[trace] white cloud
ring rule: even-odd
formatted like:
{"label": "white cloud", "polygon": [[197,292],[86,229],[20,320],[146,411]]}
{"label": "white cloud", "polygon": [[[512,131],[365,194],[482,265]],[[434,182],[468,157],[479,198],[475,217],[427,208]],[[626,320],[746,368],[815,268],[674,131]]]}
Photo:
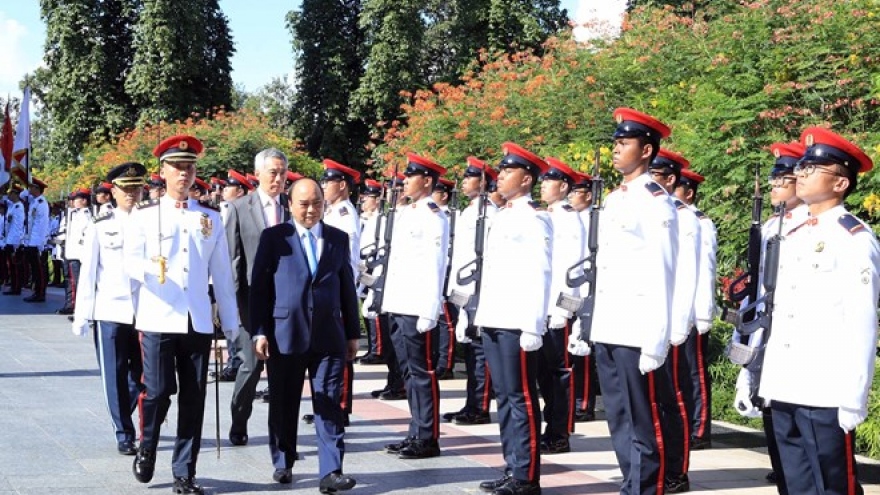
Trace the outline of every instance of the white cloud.
{"label": "white cloud", "polygon": [[599,37],[613,37],[619,34],[622,22],[622,17],[626,7],[626,0],[579,0],[572,19],[575,25],[574,35],[577,40],[583,42]]}
{"label": "white cloud", "polygon": [[[6,92],[12,95],[19,93],[18,84],[26,74],[36,69],[41,63],[42,41],[43,33],[34,33],[23,23],[16,19],[10,17],[4,12],[0,12],[0,93],[5,97]],[[36,39],[37,35],[41,39]]]}

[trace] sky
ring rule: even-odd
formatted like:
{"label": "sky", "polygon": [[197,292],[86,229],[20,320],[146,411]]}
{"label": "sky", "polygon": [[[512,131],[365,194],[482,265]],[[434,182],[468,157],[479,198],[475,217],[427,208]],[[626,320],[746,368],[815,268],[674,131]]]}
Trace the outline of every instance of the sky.
{"label": "sky", "polygon": [[[220,0],[220,5],[229,20],[236,48],[236,52],[232,59],[233,81],[248,91],[255,91],[276,77],[285,77],[291,72],[293,64],[289,35],[284,24],[286,12],[299,5],[297,0]],[[0,95],[20,96],[18,81],[41,64],[45,27],[39,15],[39,0],[0,0]],[[577,23],[586,22],[587,18],[617,19],[626,0],[561,0],[561,7],[568,9],[570,17]],[[575,34],[585,34],[586,30],[582,28]]]}

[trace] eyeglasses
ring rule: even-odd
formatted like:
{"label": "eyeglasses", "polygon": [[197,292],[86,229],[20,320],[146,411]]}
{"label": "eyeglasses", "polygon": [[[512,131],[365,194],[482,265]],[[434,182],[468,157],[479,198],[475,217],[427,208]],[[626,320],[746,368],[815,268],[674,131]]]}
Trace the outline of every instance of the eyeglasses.
{"label": "eyeglasses", "polygon": [[796,178],[789,176],[778,176],[774,177],[770,177],[768,180],[768,184],[774,188],[780,187],[784,187],[788,184],[796,182]]}
{"label": "eyeglasses", "polygon": [[793,172],[797,175],[809,176],[818,171],[825,174],[841,177],[843,177],[843,175],[839,173],[823,167],[829,167],[834,165],[817,164],[813,163],[808,163],[806,164],[799,164],[795,165]]}

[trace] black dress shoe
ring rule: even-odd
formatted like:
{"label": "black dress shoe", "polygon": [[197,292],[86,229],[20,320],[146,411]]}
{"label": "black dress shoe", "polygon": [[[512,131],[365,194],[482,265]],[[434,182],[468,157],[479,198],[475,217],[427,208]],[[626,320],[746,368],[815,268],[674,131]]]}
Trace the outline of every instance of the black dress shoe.
{"label": "black dress shoe", "polygon": [[454,373],[451,369],[445,369],[443,370],[439,370],[436,374],[436,378],[439,380],[451,380],[455,378]]}
{"label": "black dress shoe", "polygon": [[770,471],[765,477],[765,479],[768,483],[773,484],[777,484],[777,475],[775,471]]}
{"label": "black dress shoe", "polygon": [[385,358],[374,354],[367,354],[362,357],[358,359],[358,363],[362,365],[379,365],[386,364]]}
{"label": "black dress shoe", "polygon": [[352,489],[356,484],[356,480],[349,476],[345,475],[340,472],[332,472],[325,476],[320,480],[319,489],[320,493],[326,494],[341,491],[346,491]]}
{"label": "black dress shoe", "polygon": [[211,371],[211,376],[219,381],[224,382],[235,382],[237,377],[238,370],[236,368],[232,368],[224,367],[218,375],[212,372]]}
{"label": "black dress shoe", "polygon": [[558,438],[552,440],[548,439],[546,440],[542,440],[540,447],[542,455],[547,454],[549,455],[562,453],[566,453],[571,451],[569,439],[567,438]]}
{"label": "black dress shoe", "polygon": [[690,444],[690,450],[702,450],[711,448],[711,439],[706,438],[692,437]]}
{"label": "black dress shoe", "polygon": [[379,395],[379,399],[382,400],[388,401],[403,400],[407,399],[407,395],[405,390],[394,391],[390,390],[386,390]]}
{"label": "black dress shoe", "polygon": [[497,488],[493,491],[493,495],[541,495],[541,489],[538,482],[531,482],[518,480],[514,478],[510,478],[505,484]]}
{"label": "black dress shoe", "polygon": [[431,439],[425,440],[417,439],[412,441],[406,446],[400,450],[398,457],[402,459],[425,459],[440,456],[441,452],[437,440]]}
{"label": "black dress shoe", "polygon": [[198,494],[200,495],[205,494],[203,488],[194,481],[193,477],[175,477],[172,488],[173,493],[180,494]]}
{"label": "black dress shoe", "polygon": [[689,480],[687,474],[684,474],[674,478],[669,478],[665,479],[665,493],[682,493],[689,492],[690,490]]}
{"label": "black dress shoe", "polygon": [[489,492],[494,492],[498,488],[502,486],[508,482],[512,478],[507,472],[501,478],[494,480],[484,481],[479,484],[480,491]]}
{"label": "black dress shoe", "polygon": [[286,484],[290,484],[292,481],[292,471],[291,467],[286,469],[275,469],[273,476],[273,480],[279,483]]}
{"label": "black dress shoe", "polygon": [[453,421],[455,417],[464,414],[468,412],[466,408],[463,408],[462,410],[455,412],[443,413],[441,417],[445,421],[449,422]]}
{"label": "black dress shoe", "polygon": [[230,432],[229,436],[229,440],[232,445],[237,446],[242,446],[247,445],[249,439],[247,434],[237,433]]}
{"label": "black dress shoe", "polygon": [[133,455],[137,454],[137,449],[135,446],[133,441],[129,440],[125,440],[117,443],[117,450],[119,454],[124,455]]}
{"label": "black dress shoe", "polygon": [[590,422],[595,420],[595,412],[591,411],[577,410],[576,409],[574,417],[575,422]]}
{"label": "black dress shoe", "polygon": [[474,425],[487,424],[491,422],[491,418],[489,412],[472,412],[468,411],[455,416],[453,419],[453,423],[460,425]]}
{"label": "black dress shoe", "polygon": [[374,398],[379,398],[381,394],[389,390],[386,388],[382,388],[384,389],[379,389],[371,391],[371,396]]}
{"label": "black dress shoe", "polygon": [[33,295],[23,298],[24,303],[25,302],[32,303],[45,302],[45,296],[41,296],[34,294]]}
{"label": "black dress shoe", "polygon": [[302,421],[306,424],[312,425],[314,422],[315,417],[314,414],[304,414],[302,417]]}
{"label": "black dress shoe", "polygon": [[74,314],[74,308],[65,307],[59,309],[55,311],[56,314],[61,315],[70,315]]}
{"label": "black dress shoe", "polygon": [[135,477],[140,483],[148,483],[153,477],[155,465],[156,457],[155,451],[142,448],[139,448],[133,462],[132,470]]}
{"label": "black dress shoe", "polygon": [[398,454],[414,440],[410,437],[406,437],[403,441],[395,443],[387,444],[384,446],[384,450],[388,453],[393,454]]}

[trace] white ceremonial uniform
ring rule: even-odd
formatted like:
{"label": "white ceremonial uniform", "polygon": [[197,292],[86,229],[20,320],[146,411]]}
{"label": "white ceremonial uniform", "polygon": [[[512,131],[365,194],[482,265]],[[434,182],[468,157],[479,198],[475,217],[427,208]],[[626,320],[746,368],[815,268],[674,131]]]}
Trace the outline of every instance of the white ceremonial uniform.
{"label": "white ceremonial uniform", "polygon": [[[759,393],[765,399],[815,407],[846,408],[855,411],[867,412],[867,399],[873,377],[877,337],[877,302],[880,291],[880,247],[870,228],[849,215],[843,206],[837,206],[805,222],[787,234],[781,244],[777,287],[773,315],[772,333],[767,344]],[[843,224],[848,216],[852,220],[853,226]]]}
{"label": "white ceremonial uniform", "polygon": [[392,245],[388,267],[382,312],[416,316],[430,320],[437,320],[440,310],[441,296],[447,262],[448,226],[445,215],[429,196],[411,204],[398,207],[394,223]]}
{"label": "white ceremonial uniform", "polygon": [[15,203],[8,203],[6,219],[7,222],[5,239],[6,245],[16,248],[22,244],[22,239],[24,235],[24,220],[25,212],[23,203],[19,202]]}
{"label": "white ceremonial uniform", "polygon": [[44,196],[42,195],[36,198],[30,197],[27,231],[23,243],[26,247],[35,247],[39,250],[44,249],[49,232],[49,206]]}
{"label": "white ceremonial uniform", "polygon": [[323,221],[327,224],[337,228],[348,234],[350,251],[350,263],[353,271],[353,275],[357,280],[358,272],[358,266],[360,262],[360,242],[361,230],[359,221],[359,217],[355,208],[349,200],[345,199],[327,207],[325,210]]}
{"label": "white ceremonial uniform", "polygon": [[[187,200],[187,208],[176,208],[175,200],[165,195],[161,199],[140,203],[134,211],[125,231],[123,249],[127,274],[136,285],[136,324],[138,330],[151,332],[187,334],[189,317],[195,332],[212,335],[214,331],[208,288],[209,278],[213,278],[213,286],[222,328],[229,338],[235,338],[238,332],[239,320],[226,238],[219,212],[202,205],[194,200]],[[167,259],[165,284],[159,283],[159,255]]]}
{"label": "white ceremonial uniform", "polygon": [[538,211],[526,195],[510,202],[495,215],[490,223],[486,241],[480,299],[474,322],[474,326],[517,330],[541,336],[545,331],[548,303],[550,299],[551,261],[553,237],[553,228],[546,212]]}
{"label": "white ceremonial uniform", "polygon": [[695,323],[695,316],[694,305],[699,277],[699,266],[701,246],[700,229],[700,222],[693,210],[678,199],[673,199],[678,216],[679,229],[678,234],[678,253],[676,257],[674,291],[673,296],[670,335],[670,342],[684,342]]}
{"label": "white ceremonial uniform", "polygon": [[65,258],[68,260],[81,260],[85,254],[84,250],[85,234],[88,227],[92,220],[91,214],[89,208],[78,208],[72,210],[68,216],[69,220],[66,231],[65,244]]}
{"label": "white ceremonial uniform", "polygon": [[224,226],[225,226],[227,222],[228,212],[230,206],[229,202],[224,201],[219,204],[221,219],[221,220]]}
{"label": "white ceremonial uniform", "polygon": [[583,224],[577,211],[566,201],[560,201],[548,206],[547,210],[552,227],[553,234],[552,253],[552,273],[547,312],[548,316],[556,315],[566,320],[573,316],[570,312],[555,305],[560,294],[566,294],[573,297],[580,297],[580,287],[570,288],[566,282],[566,275],[569,268],[583,259],[586,246],[586,235]]}
{"label": "white ceremonial uniform", "polygon": [[698,272],[698,279],[694,303],[695,323],[699,333],[705,334],[711,326],[715,315],[715,292],[716,270],[717,234],[715,226],[711,219],[693,205],[688,205],[696,214],[700,221],[700,258]]}
{"label": "white ceremonial uniform", "polygon": [[[463,286],[457,283],[457,274],[461,268],[475,259],[475,242],[480,200],[478,196],[464,209],[460,212],[456,222],[454,236],[449,283],[447,289],[447,296],[452,295],[453,290],[468,295],[473,295],[475,287],[473,283]],[[498,213],[498,207],[487,198],[486,219],[483,230],[487,230],[492,218]]]}
{"label": "white ceremonial uniform", "polygon": [[643,354],[659,357],[666,356],[670,337],[671,307],[677,251],[678,223],[675,208],[667,192],[652,180],[649,174],[644,174],[608,194],[599,224],[597,264],[597,282],[595,310],[591,338],[595,342],[640,348]]}
{"label": "white ceremonial uniform", "polygon": [[76,294],[74,321],[107,321],[131,325],[134,321],[133,285],[125,269],[126,261],[123,256],[123,244],[126,223],[131,216],[119,209],[113,209],[95,219],[86,230],[82,252],[78,290]]}

